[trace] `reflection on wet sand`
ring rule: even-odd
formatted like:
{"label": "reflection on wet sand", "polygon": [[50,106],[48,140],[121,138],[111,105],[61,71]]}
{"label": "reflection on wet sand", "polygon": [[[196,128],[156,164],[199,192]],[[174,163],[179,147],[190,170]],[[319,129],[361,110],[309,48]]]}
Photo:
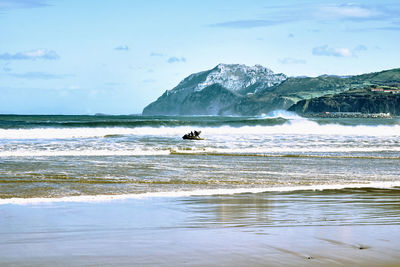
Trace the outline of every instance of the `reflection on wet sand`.
{"label": "reflection on wet sand", "polygon": [[0,266],[19,266],[28,263],[38,266],[50,266],[60,262],[73,266],[101,265],[138,266],[213,266],[388,266],[396,266],[400,261],[400,189],[367,189],[335,190],[248,194],[167,198],[136,199],[96,203],[60,203],[28,205],[0,205],[0,222]]}
{"label": "reflection on wet sand", "polygon": [[278,226],[342,225],[389,224],[400,224],[400,188],[388,189],[365,188],[361,189],[349,189],[314,191],[303,191],[280,193],[270,192],[255,194],[246,194],[211,196],[206,196],[198,198],[181,199],[181,204],[190,211],[191,216],[187,227],[245,227]]}
{"label": "reflection on wet sand", "polygon": [[269,216],[274,200],[266,198],[264,194],[240,194],[238,195],[234,195],[214,196],[198,198],[193,198],[182,200],[187,207],[192,210],[193,217],[190,223],[193,227],[210,227],[214,226],[223,227],[242,227],[258,225],[262,225],[273,221]]}

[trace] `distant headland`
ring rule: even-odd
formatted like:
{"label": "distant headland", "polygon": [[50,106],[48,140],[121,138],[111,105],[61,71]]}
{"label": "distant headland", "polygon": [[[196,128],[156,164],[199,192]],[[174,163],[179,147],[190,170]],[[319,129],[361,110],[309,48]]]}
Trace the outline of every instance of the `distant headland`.
{"label": "distant headland", "polygon": [[212,69],[190,75],[180,82],[175,88],[168,90],[155,101],[144,108],[143,115],[228,115],[249,116],[265,114],[276,109],[286,109],[301,114],[322,114],[327,112],[372,114],[387,113],[396,116],[400,115],[400,68],[353,76],[334,76],[324,75],[317,77],[289,77],[281,73],[276,74],[271,70],[260,65],[250,66],[238,64],[220,64]]}

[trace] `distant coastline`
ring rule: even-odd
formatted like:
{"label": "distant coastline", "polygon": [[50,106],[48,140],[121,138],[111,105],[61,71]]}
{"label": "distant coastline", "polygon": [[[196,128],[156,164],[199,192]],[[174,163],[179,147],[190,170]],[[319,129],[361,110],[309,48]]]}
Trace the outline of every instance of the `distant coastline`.
{"label": "distant coastline", "polygon": [[221,115],[254,116],[268,113],[274,110],[287,110],[302,114],[318,114],[326,112],[347,112],[369,114],[373,115],[342,114],[333,116],[368,117],[382,117],[381,113],[389,113],[393,116],[400,115],[400,68],[373,73],[343,77],[339,76],[324,75],[317,77],[288,77],[281,73],[276,74],[269,69],[258,65],[250,67],[245,65],[235,64],[220,64],[212,69],[190,75],[181,81],[175,88],[168,90],[156,100],[144,108],[142,115]]}
{"label": "distant coastline", "polygon": [[393,116],[389,113],[371,113],[351,112],[323,112],[321,113],[311,113],[305,114],[305,117],[312,117],[331,118],[392,118]]}
{"label": "distant coastline", "polygon": [[303,115],[321,117],[342,118],[340,117],[373,118],[386,118],[400,115],[400,91],[398,87],[383,88],[374,86],[363,88],[350,90],[337,94],[331,95],[327,95],[315,98],[299,101],[287,110]]}

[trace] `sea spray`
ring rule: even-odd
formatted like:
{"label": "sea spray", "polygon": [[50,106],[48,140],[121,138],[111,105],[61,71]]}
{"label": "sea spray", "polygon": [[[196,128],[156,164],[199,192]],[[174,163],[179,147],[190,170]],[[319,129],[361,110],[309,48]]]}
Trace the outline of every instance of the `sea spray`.
{"label": "sea spray", "polygon": [[78,128],[45,128],[23,129],[0,129],[0,139],[63,139],[86,138],[100,138],[114,136],[124,136],[128,135],[137,136],[152,136],[179,137],[184,133],[189,132],[195,128],[201,128],[203,135],[211,136],[214,135],[277,135],[335,135],[358,136],[400,136],[400,125],[361,125],[355,126],[332,124],[320,124],[314,121],[305,119],[292,119],[280,125],[262,126],[258,125],[234,127],[222,124],[217,127],[200,127],[194,124],[190,126],[167,127],[163,126],[159,127],[137,127],[133,128],[117,127]]}

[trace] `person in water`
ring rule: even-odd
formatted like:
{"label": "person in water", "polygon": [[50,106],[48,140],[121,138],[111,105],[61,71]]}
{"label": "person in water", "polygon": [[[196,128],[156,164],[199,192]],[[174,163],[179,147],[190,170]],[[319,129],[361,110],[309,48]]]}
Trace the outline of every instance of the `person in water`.
{"label": "person in water", "polygon": [[198,131],[194,130],[196,131],[192,131],[189,133],[184,135],[183,137],[184,139],[187,138],[197,138],[201,137],[199,136],[201,132],[202,131]]}

